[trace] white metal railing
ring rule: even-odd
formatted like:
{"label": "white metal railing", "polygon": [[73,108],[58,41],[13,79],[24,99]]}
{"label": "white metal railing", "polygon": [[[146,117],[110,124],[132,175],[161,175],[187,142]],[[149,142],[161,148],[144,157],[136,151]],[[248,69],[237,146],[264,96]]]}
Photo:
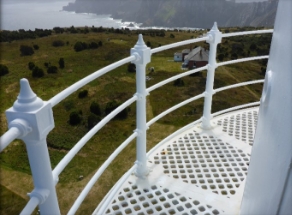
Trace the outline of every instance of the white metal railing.
{"label": "white metal railing", "polygon": [[[195,124],[202,122],[202,129],[211,129],[210,119],[215,116],[227,112],[242,108],[259,105],[259,102],[246,104],[220,111],[216,113],[211,114],[212,100],[213,94],[225,90],[246,85],[253,84],[263,83],[263,80],[258,80],[245,82],[223,87],[217,89],[213,89],[215,72],[216,67],[237,63],[268,58],[268,56],[262,56],[245,58],[218,63],[216,61],[217,44],[220,44],[222,38],[236,36],[254,34],[272,33],[274,30],[266,30],[242,32],[223,34],[219,31],[215,22],[213,27],[205,37],[178,42],[150,50],[145,44],[140,34],[137,44],[131,50],[131,56],[105,67],[82,79],[61,92],[52,98],[47,102],[43,101],[35,95],[31,89],[27,80],[23,78],[20,82],[21,88],[18,98],[13,107],[5,111],[10,129],[0,138],[0,151],[2,151],[15,139],[22,139],[26,144],[32,172],[35,188],[30,195],[30,200],[23,210],[21,214],[31,214],[38,205],[41,213],[42,214],[60,214],[58,202],[56,194],[55,186],[58,182],[58,178],[61,173],[68,164],[86,143],[105,125],[121,111],[136,101],[137,114],[136,117],[137,128],[110,156],[101,166],[87,184],[67,214],[74,214],[78,209],[90,190],[108,166],[127,145],[136,138],[136,160],[135,164],[122,178],[106,196],[102,201],[100,211],[104,211],[115,193],[130,174],[134,171],[137,177],[142,179],[146,177],[148,170],[146,163],[147,158],[146,147],[146,134],[148,127],[166,115],[190,102],[204,98],[204,109],[202,117],[196,121],[173,133],[163,141],[159,145],[173,137],[180,132],[189,128]],[[74,146],[52,171],[46,142],[46,138],[48,134],[54,127],[54,121],[52,112],[52,108],[67,97],[80,88],[104,74],[116,68],[130,62],[135,63],[136,67],[136,86],[137,90],[136,94],[113,111],[97,124],[83,137]],[[205,41],[210,44],[209,61],[208,65],[182,73],[160,82],[146,89],[145,71],[146,65],[150,60],[152,54],[165,50],[188,44]],[[146,122],[146,97],[152,91],[170,82],[182,77],[199,72],[207,70],[206,90],[202,93],[186,100],[168,109]],[[148,154],[160,146],[156,145]]]}

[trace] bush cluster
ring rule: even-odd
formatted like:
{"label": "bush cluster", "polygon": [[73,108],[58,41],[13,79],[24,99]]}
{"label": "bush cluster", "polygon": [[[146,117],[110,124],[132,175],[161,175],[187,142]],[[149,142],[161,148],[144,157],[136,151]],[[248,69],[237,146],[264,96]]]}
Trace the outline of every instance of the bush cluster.
{"label": "bush cluster", "polygon": [[88,43],[77,41],[79,42],[76,42],[74,46],[74,50],[77,52],[87,49],[96,49],[101,46],[102,46],[102,42],[100,40],[98,43],[94,42]]}
{"label": "bush cluster", "polygon": [[0,76],[3,76],[9,73],[8,67],[5,65],[0,64]]}

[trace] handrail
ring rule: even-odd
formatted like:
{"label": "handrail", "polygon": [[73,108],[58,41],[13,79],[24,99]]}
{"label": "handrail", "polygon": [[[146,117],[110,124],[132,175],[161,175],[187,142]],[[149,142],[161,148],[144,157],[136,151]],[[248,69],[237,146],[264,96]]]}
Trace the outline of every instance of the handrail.
{"label": "handrail", "polygon": [[90,180],[87,184],[86,186],[78,197],[69,211],[68,214],[75,214],[81,204],[84,200],[87,195],[93,186],[102,174],[110,164],[116,157],[133,139],[137,137],[137,132],[135,132],[123,142],[110,156],[99,168],[98,170]]}
{"label": "handrail", "polygon": [[260,56],[254,57],[243,58],[235,60],[220,62],[222,63],[217,63],[217,67],[231,64],[239,63],[248,61],[257,60],[266,59],[270,57],[267,55],[264,56]]}
{"label": "handrail", "polygon": [[181,74],[179,74],[177,75],[160,82],[146,89],[148,93],[149,93],[154,90],[166,84],[179,78],[184,77],[188,75],[190,75],[201,71],[207,69],[207,66],[204,66],[202,67],[188,71]]}
{"label": "handrail", "polygon": [[151,50],[151,54],[152,54],[162,51],[173,48],[181,46],[191,44],[189,43],[193,43],[205,41],[210,37],[207,36],[205,37],[197,38],[195,39],[191,39],[175,43],[162,46]]}
{"label": "handrail", "polygon": [[206,95],[203,93],[201,94],[200,94],[196,96],[186,100],[174,106],[173,106],[165,111],[161,113],[152,119],[148,122],[147,123],[147,127],[149,127],[158,120],[169,113],[191,102],[204,97]]}
{"label": "handrail", "polygon": [[68,164],[80,150],[89,140],[89,139],[97,133],[104,125],[117,115],[117,114],[135,101],[137,100],[137,96],[135,94],[134,96],[122,104],[108,115],[96,125],[85,135],[82,137],[68,153],[58,164],[53,171],[53,176],[56,184],[58,181],[58,177],[59,175],[64,169]]}
{"label": "handrail", "polygon": [[36,208],[39,205],[40,201],[37,197],[33,196],[32,196],[24,208],[21,212],[20,215],[25,215],[32,214],[32,213]]}
{"label": "handrail", "polygon": [[249,107],[260,105],[260,102],[252,102],[254,103],[250,103],[241,105],[226,109],[217,112],[212,114],[212,118],[213,117],[229,112],[240,109],[244,108]]}
{"label": "handrail", "polygon": [[16,139],[21,135],[21,131],[16,127],[12,127],[0,137],[0,152],[2,152],[10,143]]}
{"label": "handrail", "polygon": [[137,58],[133,55],[119,61],[109,65],[97,71],[92,74],[87,76],[79,81],[75,83],[59,93],[49,100],[52,106],[53,107],[59,103],[61,101],[70,95],[74,92],[90,82],[112,70],[120,66],[130,62],[136,59]]}
{"label": "handrail", "polygon": [[132,168],[127,171],[121,178],[119,181],[121,183],[116,183],[112,189],[108,194],[107,196],[106,194],[106,198],[105,200],[101,206],[100,210],[98,211],[102,212],[99,214],[105,214],[106,207],[110,202],[113,197],[120,188],[124,183],[126,180],[133,172],[137,166],[137,164],[135,163]]}
{"label": "handrail", "polygon": [[222,37],[227,37],[240,36],[254,34],[262,34],[269,33],[273,33],[274,30],[272,29],[268,29],[266,30],[260,30],[250,31],[240,32],[228,33],[222,34]]}
{"label": "handrail", "polygon": [[[130,62],[135,62],[139,77],[137,83],[145,82],[144,75],[146,66],[151,55],[161,51],[197,42],[208,41],[210,44],[210,49],[209,64],[205,66],[182,73],[162,81],[148,88],[137,84],[140,88],[134,96],[126,101],[109,114],[96,125],[80,139],[68,153],[58,164],[52,172],[55,185],[58,183],[58,177],[64,169],[74,157],[81,149],[98,131],[121,111],[136,101],[140,104],[136,107],[143,107],[146,99],[146,94],[176,79],[208,69],[208,77],[210,71],[220,66],[255,60],[265,59],[269,57],[268,55],[264,56],[251,57],[216,63],[216,48],[221,38],[244,35],[268,33],[272,33],[274,30],[265,30],[240,32],[221,34],[215,24],[210,32],[205,36],[200,38],[192,39],[166,45],[150,50],[145,45],[141,35],[136,45],[132,50],[132,55],[98,70],[73,84],[50,99],[48,102],[50,108],[55,106],[64,99],[80,88],[104,74],[120,66]],[[141,131],[138,125],[137,130],[124,141],[108,158],[99,168],[87,184],[70,209],[68,214],[74,214],[77,210],[95,183],[110,164],[116,157],[132,140],[147,137],[144,134],[140,135]],[[145,124],[148,127],[166,115],[179,108],[191,102],[201,98],[211,97],[207,103],[212,104],[212,95],[221,91],[251,84],[263,83],[265,80],[258,80],[245,82],[231,85],[219,88],[213,90],[213,86],[212,75],[211,76],[208,89],[202,93],[177,104],[166,110],[153,118],[149,121],[144,123],[142,117],[140,117],[140,123],[143,122],[142,130],[146,134]],[[259,105],[259,101],[230,108],[211,114],[211,107],[207,118],[204,116],[173,133],[158,144],[147,153],[148,156],[163,143],[183,131],[200,122],[211,119],[210,116],[213,117],[224,113],[242,108]],[[100,211],[104,212],[116,191],[120,188],[126,179],[138,165],[136,163],[114,186],[102,202],[104,204],[100,206]],[[4,150],[14,139],[19,138],[22,134],[20,129],[16,127],[12,127],[0,138],[0,152]],[[40,204],[40,200],[33,195],[21,213],[23,214],[32,213],[36,206]],[[145,153],[141,149],[139,153],[146,155],[146,146]],[[142,108],[137,108],[140,110],[145,110]],[[138,113],[137,116],[144,115]],[[136,171],[137,177],[139,176]]]}
{"label": "handrail", "polygon": [[262,80],[258,80],[252,81],[244,82],[237,84],[235,84],[219,88],[218,88],[213,91],[214,93],[214,94],[225,90],[234,88],[242,86],[250,85],[251,84],[264,83],[264,79],[260,79]]}

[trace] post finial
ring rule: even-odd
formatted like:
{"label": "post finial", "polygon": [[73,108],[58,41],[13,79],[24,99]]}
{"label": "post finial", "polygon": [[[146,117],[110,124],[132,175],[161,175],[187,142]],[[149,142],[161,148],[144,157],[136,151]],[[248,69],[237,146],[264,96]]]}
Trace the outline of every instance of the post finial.
{"label": "post finial", "polygon": [[32,90],[27,79],[24,78],[20,80],[20,92],[13,106],[14,109],[18,111],[24,111],[22,112],[33,111],[38,109],[43,105],[43,101],[39,98],[36,95]]}
{"label": "post finial", "polygon": [[147,48],[147,47],[143,39],[143,35],[141,34],[139,34],[137,43],[136,44],[134,47],[136,49]]}
{"label": "post finial", "polygon": [[214,22],[214,24],[211,30],[215,30],[215,31],[219,30],[217,24],[217,22]]}

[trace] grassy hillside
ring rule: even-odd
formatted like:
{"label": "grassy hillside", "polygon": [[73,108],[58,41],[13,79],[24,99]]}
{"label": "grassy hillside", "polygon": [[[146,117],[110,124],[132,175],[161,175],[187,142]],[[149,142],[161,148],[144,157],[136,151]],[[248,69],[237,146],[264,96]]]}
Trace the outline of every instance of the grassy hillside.
{"label": "grassy hillside", "polygon": [[[9,73],[1,77],[0,109],[1,117],[1,135],[7,130],[5,110],[13,105],[19,92],[19,80],[27,77],[32,88],[37,95],[44,100],[48,100],[56,94],[80,79],[111,63],[128,56],[131,48],[136,44],[138,31],[115,32],[114,31],[92,32],[88,33],[73,33],[54,34],[50,36],[33,39],[27,39],[0,43],[1,57],[0,63],[8,67]],[[74,93],[54,108],[55,129],[50,133],[47,139],[51,161],[53,168],[88,130],[87,119],[90,114],[90,105],[94,100],[100,105],[102,112],[101,118],[105,116],[105,109],[108,102],[112,101],[123,102],[132,96],[135,92],[135,73],[128,72],[127,64],[92,82],[80,90]],[[67,212],[89,179],[114,150],[132,133],[136,126],[135,117],[136,112],[134,103],[130,108],[127,118],[122,120],[113,120],[96,134],[77,155],[61,175],[57,190],[62,214]],[[8,204],[18,205],[12,210],[16,211],[24,205],[28,199],[25,194],[31,191],[33,186],[25,146],[21,141],[15,141],[0,155],[1,169],[1,195],[6,199],[13,199],[18,203],[5,202],[5,207],[1,207],[1,214],[10,214],[10,209],[4,209]],[[152,92],[147,99],[147,120],[179,102],[203,92],[205,87],[206,71],[200,76],[183,78],[184,86],[177,87],[170,83]],[[87,214],[92,212],[107,192],[124,172],[132,166],[135,160],[135,144],[133,141],[108,169],[95,186],[79,210],[79,214]],[[170,133],[200,117],[202,113],[203,100],[199,100],[185,106],[161,119],[148,130],[147,151]],[[247,64],[240,64],[218,68],[216,72],[215,88],[243,81],[260,79],[264,77],[261,70],[265,63],[259,62],[252,62]],[[254,36],[236,39],[223,40],[217,55],[224,53],[223,60],[232,59],[234,52],[238,57],[255,55],[260,51],[268,48],[270,37]],[[236,105],[259,100],[261,92],[261,84],[222,92],[214,95],[213,112]],[[147,75],[152,78],[146,83],[148,87],[158,82],[181,72],[180,63],[172,62],[174,52],[191,47],[186,46],[152,55],[152,62],[148,64],[146,68],[155,67],[155,72]],[[166,31],[164,37],[156,36],[144,32],[144,40],[153,48],[163,45],[183,40],[197,37],[205,32],[190,32]],[[95,49],[88,49],[78,52],[74,51],[74,44],[79,41],[89,44],[93,42],[102,42],[102,46]],[[54,74],[47,74],[45,63],[59,67],[58,62],[60,58],[64,58],[65,67]],[[29,61],[44,70],[44,76],[40,78],[34,78],[28,67]],[[20,45],[32,46],[36,44],[39,48],[30,56],[20,56]],[[69,124],[69,114],[74,111],[79,112],[82,120],[78,125],[73,126]],[[79,92],[83,90],[88,90],[88,95],[84,98],[78,98]],[[52,46],[54,41],[63,41],[64,45],[57,47]],[[258,44],[255,49],[249,49],[252,43]],[[222,31],[239,30],[237,29],[226,29]],[[202,46],[209,47],[204,43],[198,43]],[[237,48],[239,43],[242,50]]]}

